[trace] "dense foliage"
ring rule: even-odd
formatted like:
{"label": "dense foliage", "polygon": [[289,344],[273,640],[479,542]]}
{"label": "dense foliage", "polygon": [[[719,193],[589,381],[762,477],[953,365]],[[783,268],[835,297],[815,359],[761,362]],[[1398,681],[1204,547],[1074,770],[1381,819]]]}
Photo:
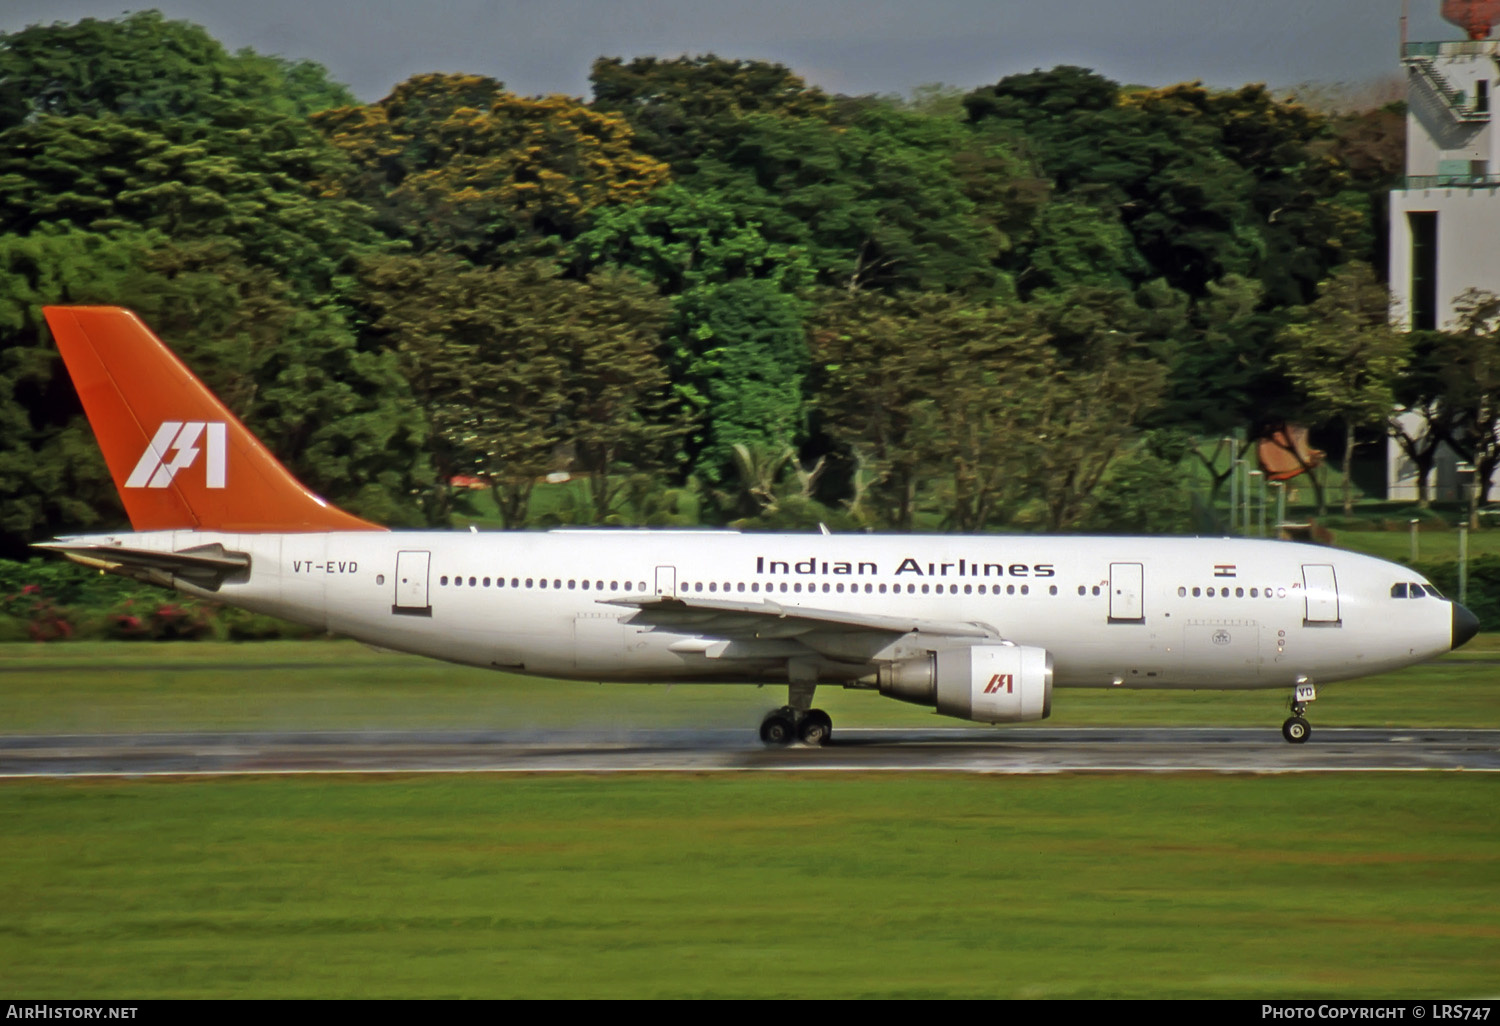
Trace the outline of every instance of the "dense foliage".
{"label": "dense foliage", "polygon": [[[1070,66],[1012,76],[966,95],[930,89],[911,100],[827,95],[779,64],[708,57],[596,61],[592,100],[518,96],[479,74],[416,75],[375,104],[359,105],[316,64],[227,51],[199,27],[146,13],[0,36],[0,539],[11,556],[37,537],[120,522],[121,513],[39,313],[46,302],[122,303],[139,311],[303,480],[338,504],[387,523],[443,523],[472,506],[476,481],[507,527],[535,522],[534,485],[547,477],[583,482],[568,518],[602,523],[706,521],[914,528],[1096,527],[1102,498],[1147,530],[1194,527],[1174,470],[1189,438],[1301,417],[1347,439],[1379,426],[1389,397],[1475,387],[1409,361],[1403,336],[1380,337],[1382,363],[1358,383],[1341,379],[1350,346],[1372,342],[1375,322],[1335,324],[1336,347],[1312,348],[1352,287],[1379,300],[1379,284],[1351,267],[1379,264],[1383,192],[1399,168],[1399,121],[1388,111],[1331,118],[1261,87],[1132,89]],[[1485,405],[1473,397],[1444,406],[1454,419]],[[1490,338],[1494,323],[1476,315],[1470,335]]]}

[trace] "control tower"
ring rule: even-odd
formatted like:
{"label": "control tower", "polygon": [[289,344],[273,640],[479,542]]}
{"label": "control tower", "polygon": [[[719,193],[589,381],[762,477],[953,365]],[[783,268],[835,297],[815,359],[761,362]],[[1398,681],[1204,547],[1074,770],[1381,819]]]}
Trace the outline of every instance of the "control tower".
{"label": "control tower", "polygon": [[[1477,288],[1500,294],[1500,129],[1492,118],[1495,82],[1500,79],[1500,41],[1490,36],[1500,17],[1500,0],[1443,0],[1442,15],[1469,37],[1454,41],[1402,43],[1402,61],[1408,81],[1405,177],[1390,197],[1390,287],[1394,320],[1409,330],[1448,328],[1454,317],[1454,302],[1466,289]],[[1392,442],[1388,462],[1388,498],[1417,498],[1415,470]],[[1456,495],[1455,456],[1442,452],[1432,480],[1436,498]]]}
{"label": "control tower", "polygon": [[1412,329],[1443,328],[1452,320],[1454,299],[1468,287],[1500,292],[1500,134],[1492,118],[1492,84],[1500,75],[1500,40],[1490,38],[1492,25],[1500,19],[1500,0],[1446,0],[1444,16],[1463,25],[1471,38],[1457,42],[1403,42],[1402,60],[1408,79],[1406,175],[1400,187],[1391,193],[1390,280],[1397,319]]}

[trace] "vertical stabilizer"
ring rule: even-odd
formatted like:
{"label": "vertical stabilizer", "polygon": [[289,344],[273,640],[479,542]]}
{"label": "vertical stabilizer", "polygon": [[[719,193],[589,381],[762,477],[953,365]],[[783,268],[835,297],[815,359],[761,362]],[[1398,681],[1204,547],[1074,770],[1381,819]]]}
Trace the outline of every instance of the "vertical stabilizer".
{"label": "vertical stabilizer", "polygon": [[311,532],[384,529],[330,505],[304,487],[132,312],[119,307],[44,307],[45,314],[133,526],[138,531],[197,529],[237,532]]}

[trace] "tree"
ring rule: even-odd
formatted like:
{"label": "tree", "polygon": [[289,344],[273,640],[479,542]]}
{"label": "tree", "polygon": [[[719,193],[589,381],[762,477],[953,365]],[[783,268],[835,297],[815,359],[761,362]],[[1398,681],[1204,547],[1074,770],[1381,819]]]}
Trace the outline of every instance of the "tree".
{"label": "tree", "polygon": [[1416,469],[1418,505],[1425,509],[1431,504],[1430,479],[1441,446],[1460,436],[1465,396],[1473,394],[1475,378],[1465,373],[1475,370],[1470,364],[1475,340],[1462,334],[1449,332],[1418,331],[1411,333],[1411,361],[1407,371],[1398,381],[1394,397],[1399,407],[1390,413],[1388,431]]}
{"label": "tree", "polygon": [[656,283],[664,294],[674,295],[743,278],[768,279],[783,291],[794,294],[812,282],[813,271],[804,248],[768,240],[757,223],[727,196],[711,188],[692,190],[670,182],[636,203],[600,209],[589,228],[574,240],[570,248],[574,268],[581,275],[602,264],[632,269]]}
{"label": "tree", "polygon": [[1474,465],[1478,503],[1488,502],[1491,477],[1500,463],[1500,297],[1482,290],[1468,289],[1455,300],[1455,345],[1447,351],[1448,362],[1442,373],[1443,403],[1453,411],[1452,431],[1444,438]]}
{"label": "tree", "polygon": [[1093,356],[1094,366],[1059,370],[1037,391],[1041,403],[1030,432],[1022,437],[1021,463],[1026,469],[1026,479],[1039,495],[1045,509],[1047,530],[1059,531],[1077,526],[1096,506],[1099,487],[1120,456],[1131,448],[1139,424],[1158,400],[1165,380],[1165,368],[1152,360],[1127,355],[1120,344],[1104,343]]}
{"label": "tree", "polygon": [[220,122],[239,108],[252,107],[262,114],[300,119],[315,111],[354,102],[346,88],[328,80],[325,68],[311,61],[290,61],[244,50],[231,55],[201,27],[187,22],[166,20],[158,11],[141,11],[111,21],[86,18],[74,24],[35,25],[0,37],[0,131],[48,116],[118,117],[137,122]]}
{"label": "tree", "polygon": [[46,227],[25,237],[0,236],[0,427],[0,502],[6,549],[37,538],[121,521],[123,513],[75,394],[43,324],[39,308],[46,303],[126,304],[138,312],[303,482],[335,503],[390,524],[421,522],[411,498],[426,471],[420,448],[420,424],[391,355],[360,350],[338,310],[307,308],[272,272],[246,265],[227,249],[210,244],[172,243],[156,233],[120,230],[108,235]]}
{"label": "tree", "polygon": [[[1346,516],[1353,511],[1352,462],[1358,428],[1385,424],[1394,404],[1396,384],[1410,360],[1410,338],[1390,325],[1388,291],[1378,282],[1368,264],[1349,264],[1321,284],[1317,300],[1297,314],[1297,321],[1281,331],[1276,362],[1303,393],[1310,415],[1340,421],[1344,427],[1343,506]],[[1326,512],[1320,491],[1319,514]]]}
{"label": "tree", "polygon": [[488,484],[507,527],[524,526],[534,483],[544,475],[579,465],[591,480],[595,521],[614,516],[625,470],[652,470],[668,464],[684,428],[670,415],[667,376],[656,354],[667,307],[648,288],[623,273],[599,274],[593,282],[568,281],[543,261],[524,261],[507,268],[475,268],[448,256],[380,257],[365,267],[364,282],[373,338],[399,353],[407,380],[431,427],[431,456],[438,470],[433,517],[444,521],[451,510],[451,481],[458,475],[475,476]]}
{"label": "tree", "polygon": [[1264,85],[1248,85],[1235,90],[1209,90],[1195,82],[1127,94],[1122,100],[1164,120],[1201,125],[1212,130],[1215,149],[1245,173],[1251,215],[1238,229],[1260,236],[1259,254],[1251,269],[1277,305],[1306,303],[1330,269],[1351,259],[1369,260],[1372,245],[1371,222],[1363,200],[1349,192],[1353,180],[1332,144],[1329,118],[1294,99],[1276,99]]}
{"label": "tree", "polygon": [[341,181],[344,191],[382,211],[382,226],[390,235],[410,241],[419,252],[449,252],[477,263],[495,264],[520,256],[554,253],[586,226],[597,208],[639,201],[667,180],[667,166],[635,149],[632,129],[621,115],[593,110],[567,97],[522,98],[505,91],[499,82],[478,76],[430,74],[410,78],[376,105],[327,111],[314,119],[332,143],[349,155],[356,165]]}
{"label": "tree", "polygon": [[1148,268],[1115,210],[1066,197],[1047,203],[1040,208],[1035,223],[1035,237],[1030,248],[1028,265],[1018,273],[1018,284],[1026,290],[1067,288],[1080,285],[1126,288],[1141,280]]}
{"label": "tree", "polygon": [[251,264],[273,270],[311,302],[323,301],[359,255],[379,240],[368,224],[369,212],[356,204],[319,195],[318,179],[336,174],[341,157],[305,127],[284,119],[248,120],[232,132],[212,125],[171,122],[153,126],[107,117],[43,117],[0,133],[0,232],[25,235],[48,223],[106,232],[129,226],[156,230],[175,240],[212,240]]}
{"label": "tree", "polygon": [[983,172],[999,166],[994,139],[976,147],[973,135],[953,119],[926,116],[874,98],[831,100],[779,66],[706,57],[676,60],[600,61],[594,65],[595,108],[627,116],[645,150],[671,164],[676,182],[694,192],[711,192],[731,203],[739,219],[754,224],[768,242],[804,249],[820,283],[850,289],[987,287],[994,280],[993,263],[1003,241],[994,224],[1003,218],[992,210],[981,216],[966,187],[992,201],[1003,190],[978,185],[978,172],[961,182],[956,165],[986,161]]}
{"label": "tree", "polygon": [[820,429],[838,446],[850,467],[851,494],[845,502],[852,517],[861,522],[887,525],[898,530],[911,530],[917,510],[918,491],[931,455],[923,450],[923,433],[930,406],[930,367],[945,335],[944,320],[958,302],[950,297],[843,293],[823,296],[809,325],[809,345],[815,380],[813,399]]}
{"label": "tree", "polygon": [[[1021,439],[1037,409],[1036,385],[1047,380],[1051,360],[1043,337],[1032,331],[1025,312],[1014,306],[972,303],[953,296],[914,293],[890,297],[860,293],[824,304],[813,325],[812,344],[819,380],[816,398],[822,430],[847,453],[854,469],[850,513],[910,531],[916,514],[919,486],[928,479],[939,478],[949,487],[944,509],[948,524],[959,530],[979,530],[1020,501],[1022,474]],[[872,497],[880,509],[874,518],[864,506]]]}
{"label": "tree", "polygon": [[[688,460],[708,484],[724,485],[738,480],[742,486],[726,505],[752,514],[770,492],[760,487],[761,474],[746,475],[736,469],[751,465],[784,467],[805,429],[804,384],[808,362],[802,324],[804,306],[795,293],[813,277],[803,249],[770,242],[720,194],[711,189],[699,193],[671,183],[642,202],[605,211],[575,243],[575,267],[590,268],[603,263],[640,270],[673,297],[670,366],[679,398],[698,415],[701,431],[689,440]],[[739,446],[755,453],[749,464],[739,456]]]}
{"label": "tree", "polygon": [[1169,289],[1144,289],[1133,295],[1122,290],[1084,286],[1037,296],[1030,305],[1034,331],[1047,338],[1055,358],[1035,387],[1037,409],[1016,440],[1027,489],[1041,503],[1047,528],[1054,531],[1075,528],[1097,503],[1097,492],[1117,460],[1132,449],[1140,432],[1163,399],[1172,349],[1170,340],[1181,324],[1180,296]]}
{"label": "tree", "polygon": [[694,174],[703,155],[719,155],[732,148],[743,118],[760,113],[795,119],[824,119],[833,108],[828,97],[782,65],[760,61],[723,59],[712,55],[671,59],[637,58],[627,63],[619,58],[599,58],[593,63],[590,76],[595,110],[623,115],[632,123],[643,150],[668,163],[679,178]]}
{"label": "tree", "polygon": [[848,124],[834,126],[815,118],[792,119],[769,114],[748,115],[740,121],[732,147],[700,158],[696,174],[683,182],[693,189],[709,187],[733,199],[769,240],[804,247],[822,284],[854,290],[987,288],[995,281],[994,261],[1002,245],[999,235],[980,219],[953,165],[967,141],[960,126],[947,122],[918,123],[917,116],[875,106]]}
{"label": "tree", "polygon": [[678,379],[702,399],[703,435],[694,465],[711,483],[729,481],[737,444],[775,456],[795,447],[806,428],[803,388],[809,365],[800,303],[767,279],[739,278],[722,284],[701,286],[683,294],[675,301],[675,334],[684,348],[677,353]]}
{"label": "tree", "polygon": [[1275,99],[1262,85],[1217,92],[1192,82],[1161,89],[1127,89],[1082,68],[1062,67],[1010,77],[971,93],[964,101],[971,125],[1000,127],[1023,137],[1040,169],[1061,196],[1074,196],[1097,208],[1115,208],[1150,268],[1138,280],[1159,276],[1196,299],[1210,283],[1230,273],[1257,277],[1277,304],[1305,302],[1330,268],[1371,249],[1370,223],[1362,198],[1349,191],[1351,178],[1330,149],[1328,119],[1300,103]]}

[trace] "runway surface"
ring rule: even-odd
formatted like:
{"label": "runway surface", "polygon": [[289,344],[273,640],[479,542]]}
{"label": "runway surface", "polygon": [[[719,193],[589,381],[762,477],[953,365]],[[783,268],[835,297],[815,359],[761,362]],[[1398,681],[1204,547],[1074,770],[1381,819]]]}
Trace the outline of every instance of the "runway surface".
{"label": "runway surface", "polygon": [[747,730],[569,731],[513,732],[497,731],[209,733],[37,736],[0,736],[0,777],[28,777],[427,772],[583,772],[931,771],[1006,774],[1074,772],[1203,772],[1256,773],[1441,770],[1500,771],[1500,730],[1316,728],[1308,744],[1291,746],[1280,737],[1279,729],[1201,728],[837,729],[829,747],[767,750]]}

